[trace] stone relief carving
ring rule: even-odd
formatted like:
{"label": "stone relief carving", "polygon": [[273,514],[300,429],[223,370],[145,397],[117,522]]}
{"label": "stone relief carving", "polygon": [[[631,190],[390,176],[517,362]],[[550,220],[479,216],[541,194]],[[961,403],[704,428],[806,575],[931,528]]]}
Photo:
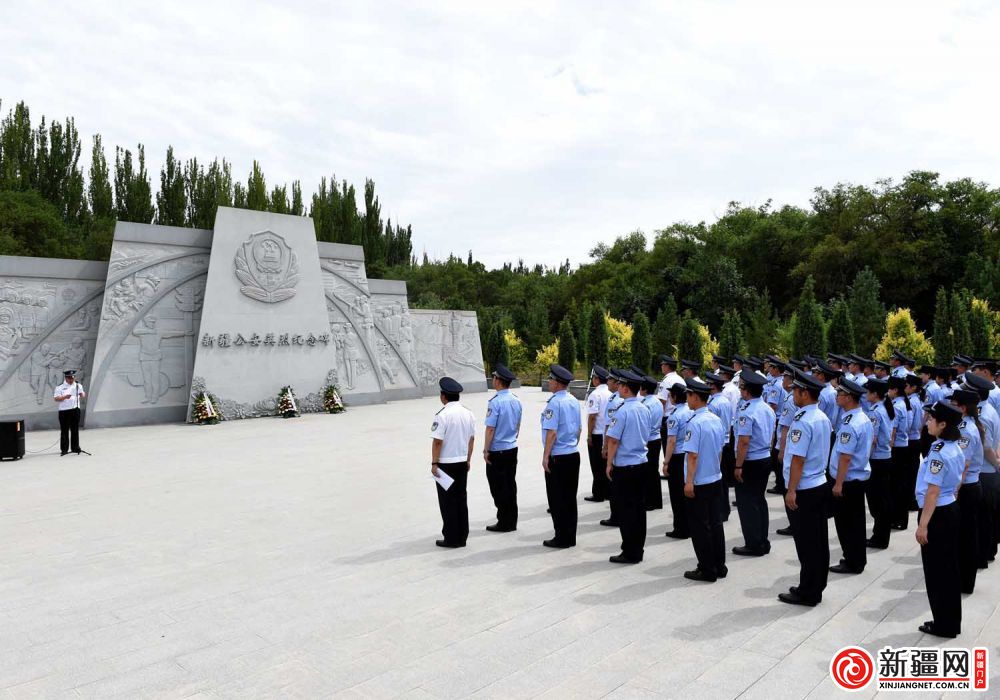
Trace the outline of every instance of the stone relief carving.
{"label": "stone relief carving", "polygon": [[238,249],[234,259],[235,273],[242,284],[240,291],[247,297],[266,303],[276,303],[293,297],[297,291],[293,288],[299,283],[297,257],[283,237],[270,231],[263,231],[250,236],[244,244]]}
{"label": "stone relief carving", "polygon": [[122,279],[112,286],[108,293],[106,308],[102,318],[106,320],[117,321],[124,319],[142,310],[148,299],[154,295],[161,283],[161,279],[155,274],[150,272],[141,276],[137,273]]}
{"label": "stone relief carving", "polygon": [[178,337],[193,336],[194,330],[187,330],[169,331],[158,328],[158,317],[151,314],[144,317],[139,325],[131,333],[139,339],[139,354],[138,358],[145,395],[144,404],[156,404],[161,396],[165,395],[171,384],[171,378],[160,370],[163,359],[162,343],[164,339]]}

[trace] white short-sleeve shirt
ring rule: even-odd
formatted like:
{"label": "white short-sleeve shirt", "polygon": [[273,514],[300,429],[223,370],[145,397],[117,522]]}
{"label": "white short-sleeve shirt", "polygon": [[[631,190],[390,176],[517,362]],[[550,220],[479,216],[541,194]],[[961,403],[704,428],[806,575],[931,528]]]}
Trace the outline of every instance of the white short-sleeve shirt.
{"label": "white short-sleeve shirt", "polygon": [[605,409],[612,394],[606,384],[601,384],[593,390],[587,398],[587,414],[596,416],[593,432],[596,435],[603,435],[605,428]]}
{"label": "white short-sleeve shirt", "polygon": [[475,434],[475,419],[471,411],[458,401],[448,402],[435,416],[431,428],[431,437],[442,440],[438,461],[443,464],[459,463],[468,461],[469,441]]}
{"label": "white short-sleeve shirt", "polygon": [[66,395],[70,397],[57,403],[59,411],[75,409],[80,407],[80,399],[85,398],[86,394],[82,386],[79,382],[75,382],[71,385],[65,382],[55,388],[53,398]]}

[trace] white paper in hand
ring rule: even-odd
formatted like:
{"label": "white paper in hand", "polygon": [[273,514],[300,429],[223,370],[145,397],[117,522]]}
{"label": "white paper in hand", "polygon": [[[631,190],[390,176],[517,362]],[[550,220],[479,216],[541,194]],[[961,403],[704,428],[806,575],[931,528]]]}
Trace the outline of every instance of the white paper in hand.
{"label": "white paper in hand", "polygon": [[438,472],[436,476],[432,473],[432,478],[441,486],[443,490],[447,491],[454,482],[454,479],[442,470],[438,468]]}

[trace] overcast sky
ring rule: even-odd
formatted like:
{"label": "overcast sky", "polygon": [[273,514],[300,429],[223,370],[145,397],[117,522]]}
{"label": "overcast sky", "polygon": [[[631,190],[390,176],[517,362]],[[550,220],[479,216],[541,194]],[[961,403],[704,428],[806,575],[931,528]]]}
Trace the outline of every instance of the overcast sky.
{"label": "overcast sky", "polygon": [[6,2],[0,13],[0,98],[4,114],[18,99],[27,101],[35,118],[74,116],[84,137],[100,131],[107,146],[145,143],[155,185],[167,144],[182,158],[225,156],[242,180],[256,157],[270,185],[300,179],[308,196],[323,175],[335,174],[360,188],[366,176],[375,180],[385,216],[414,226],[414,252],[439,257],[469,251],[491,266],[521,257],[530,263],[582,262],[593,245],[638,228],[650,233],[675,221],[713,221],[731,201],[807,204],[813,187],[844,181],[863,183],[921,168],[998,183],[997,70],[1000,65],[1000,2],[753,3],[749,2],[451,2],[287,0],[276,2],[55,2]]}

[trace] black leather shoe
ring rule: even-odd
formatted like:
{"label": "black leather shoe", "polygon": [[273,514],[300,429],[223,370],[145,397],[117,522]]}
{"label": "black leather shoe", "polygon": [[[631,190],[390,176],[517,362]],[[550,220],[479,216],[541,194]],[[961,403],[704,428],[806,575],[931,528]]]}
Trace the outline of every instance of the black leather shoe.
{"label": "black leather shoe", "polygon": [[606,500],[603,498],[593,496],[589,496],[584,498],[585,501],[598,503],[603,502]]}
{"label": "black leather shoe", "polygon": [[439,547],[446,548],[461,548],[466,546],[466,543],[450,543],[445,540],[438,540],[434,543]]}
{"label": "black leather shoe", "polygon": [[868,548],[881,549],[883,550],[888,548],[888,542],[884,543],[876,541],[874,538],[870,538],[866,541],[866,545]]}
{"label": "black leather shoe", "polygon": [[603,526],[610,527],[619,527],[619,523],[609,518],[610,519],[602,519],[599,524]]}
{"label": "black leather shoe", "polygon": [[486,530],[491,532],[504,533],[509,532],[516,531],[517,527],[503,527],[498,524],[486,526]]}
{"label": "black leather shoe", "polygon": [[843,563],[839,563],[828,568],[831,573],[842,574],[858,574],[863,573],[863,569],[859,569],[847,565]]}
{"label": "black leather shoe", "polygon": [[793,536],[792,528],[789,525],[788,527],[780,528],[776,529],[776,534],[786,536]]}
{"label": "black leather shoe", "polygon": [[767,493],[778,495],[785,495],[787,491],[776,486],[771,488],[767,489]]}
{"label": "black leather shoe", "polygon": [[946,638],[954,638],[958,636],[958,633],[945,633],[937,628],[932,621],[925,621],[918,629],[920,632],[931,635]]}
{"label": "black leather shoe", "polygon": [[676,539],[689,539],[690,535],[686,533],[679,532],[675,530],[672,530],[665,533],[665,537]]}
{"label": "black leather shoe", "polygon": [[794,595],[798,595],[798,587],[796,586],[790,586],[789,591],[791,593]]}
{"label": "black leather shoe", "polygon": [[576,545],[570,544],[565,544],[558,542],[555,538],[543,541],[543,546],[553,548],[559,549],[570,548]]}
{"label": "black leather shoe", "polygon": [[733,555],[759,557],[764,556],[770,552],[759,549],[753,549],[746,546],[737,546],[732,548]]}
{"label": "black leather shoe", "polygon": [[717,578],[721,579],[725,579],[728,574],[728,567],[725,565],[721,565],[717,570]]}
{"label": "black leather shoe", "polygon": [[907,525],[901,524],[892,524],[891,529],[899,531],[903,531],[907,529]]}
{"label": "black leather shoe", "polygon": [[683,574],[685,578],[695,581],[706,582],[713,583],[717,581],[717,577],[714,575],[710,575],[699,569],[694,569],[696,570],[687,571]]}
{"label": "black leather shoe", "polygon": [[819,600],[811,601],[805,599],[797,592],[782,593],[778,595],[778,600],[785,603],[795,605],[799,605],[811,607],[815,607],[820,602]]}
{"label": "black leather shoe", "polygon": [[68,453],[68,451],[62,451],[60,454],[60,456],[66,456]]}
{"label": "black leather shoe", "polygon": [[627,557],[623,554],[610,556],[609,560],[611,563],[622,564],[637,564],[641,562],[641,559],[635,559]]}

